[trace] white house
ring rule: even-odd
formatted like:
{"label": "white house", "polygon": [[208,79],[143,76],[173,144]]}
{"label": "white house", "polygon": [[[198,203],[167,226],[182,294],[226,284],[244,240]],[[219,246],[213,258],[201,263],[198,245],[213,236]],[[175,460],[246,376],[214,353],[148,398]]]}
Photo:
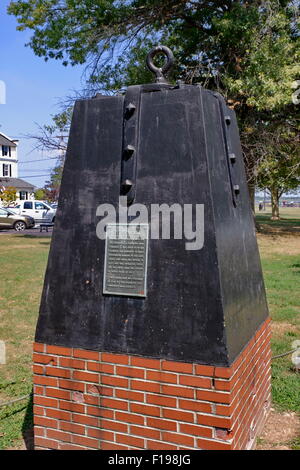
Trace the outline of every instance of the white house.
{"label": "white house", "polygon": [[17,193],[17,201],[29,199],[34,199],[34,192],[35,186],[19,178],[18,177],[18,155],[17,150],[18,140],[13,140],[1,132],[0,133],[0,206],[1,204],[1,192],[8,187],[12,187],[16,189]]}

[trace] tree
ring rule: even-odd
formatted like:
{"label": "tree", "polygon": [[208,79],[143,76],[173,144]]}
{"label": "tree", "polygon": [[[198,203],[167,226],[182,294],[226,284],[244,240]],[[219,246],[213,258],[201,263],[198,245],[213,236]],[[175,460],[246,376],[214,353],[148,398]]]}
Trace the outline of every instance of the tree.
{"label": "tree", "polygon": [[290,107],[292,100],[291,84],[300,76],[299,0],[255,0],[251,1],[235,0],[220,1],[176,0],[130,0],[123,2],[116,0],[19,0],[11,2],[8,11],[17,17],[20,30],[31,29],[33,33],[29,45],[37,55],[47,60],[54,59],[61,60],[64,65],[87,64],[87,95],[101,89],[106,93],[114,93],[127,85],[152,81],[151,75],[145,68],[145,57],[150,48],[160,42],[170,47],[177,58],[173,76],[188,83],[199,83],[221,93],[236,112],[239,120],[246,166],[250,189],[254,196],[253,183],[256,178],[257,162],[269,157],[270,151],[263,151],[256,155],[254,151],[252,128],[261,128],[267,120],[275,125],[278,115],[282,116]]}
{"label": "tree", "polygon": [[46,199],[46,194],[44,189],[42,188],[40,188],[36,190],[34,195],[36,200],[42,200]]}
{"label": "tree", "polygon": [[50,175],[50,180],[46,182],[46,183],[43,189],[45,194],[46,199],[52,202],[57,201],[59,196],[61,181],[63,169],[63,161],[62,161],[57,165],[55,166]]}
{"label": "tree", "polygon": [[38,131],[34,134],[27,134],[26,137],[36,142],[35,148],[39,150],[46,150],[50,152],[53,152],[61,157],[65,152],[67,148],[67,144],[72,115],[72,106],[68,106],[61,112],[51,116],[52,122],[51,124],[43,125],[38,125]]}
{"label": "tree", "polygon": [[41,150],[47,150],[50,154],[55,156],[49,158],[57,161],[55,166],[51,172],[50,176],[50,180],[46,182],[44,188],[38,189],[35,194],[36,199],[46,199],[50,201],[56,201],[58,200],[61,181],[67,147],[68,137],[72,114],[72,108],[68,105],[62,112],[52,116],[52,123],[49,125],[39,125],[37,133],[25,136],[36,142],[35,148]]}
{"label": "tree", "polygon": [[277,159],[273,157],[266,159],[260,169],[259,184],[257,185],[263,189],[267,189],[271,196],[272,215],[271,220],[277,220],[280,218],[279,207],[279,200],[282,194],[295,190],[300,186],[300,173],[299,168],[295,170],[295,167],[299,166],[299,158],[297,162],[288,157],[283,159],[281,155],[278,155]]}
{"label": "tree", "polygon": [[256,180],[258,187],[262,189],[268,189],[271,195],[272,211],[272,220],[279,219],[279,199],[282,194],[297,189],[300,185],[300,146],[299,135],[300,125],[298,121],[298,127],[293,126],[293,120],[280,124],[272,122],[266,122],[260,134],[260,141],[265,155],[257,169]]}
{"label": "tree", "polygon": [[16,192],[17,194],[16,188],[10,186],[3,189],[0,192],[0,198],[2,201],[4,206],[7,206],[13,202],[16,201]]}
{"label": "tree", "polygon": [[[88,64],[91,82],[96,81],[113,91],[121,80],[122,86],[135,82],[132,67],[139,69],[135,79],[141,83],[141,75],[144,71],[144,52],[139,50],[161,41],[172,48],[177,58],[176,76],[189,82],[207,79],[249,105],[262,107],[291,102],[289,86],[299,72],[299,52],[298,16],[299,2],[284,0],[235,1],[158,0],[131,0],[124,2],[116,0],[19,0],[10,2],[8,12],[17,16],[20,30],[33,29],[33,36],[28,44],[38,56],[60,60],[65,65]],[[141,55],[143,64],[141,68]]]}
{"label": "tree", "polygon": [[300,129],[299,110],[292,104],[284,107],[278,112],[271,111],[256,113],[252,113],[251,120],[249,115],[247,121],[240,126],[242,130],[241,134],[246,162],[246,168],[248,172],[248,183],[251,190],[253,187],[253,201],[254,199],[254,187],[262,189],[268,188],[274,202],[272,206],[272,218],[279,217],[279,201],[276,196],[297,188],[300,184],[299,178],[300,162]]}

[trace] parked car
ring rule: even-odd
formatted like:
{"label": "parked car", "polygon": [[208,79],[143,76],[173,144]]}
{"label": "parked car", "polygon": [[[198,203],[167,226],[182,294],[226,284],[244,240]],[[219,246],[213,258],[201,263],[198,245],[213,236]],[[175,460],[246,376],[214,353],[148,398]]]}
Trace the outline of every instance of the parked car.
{"label": "parked car", "polygon": [[0,208],[0,229],[14,229],[17,231],[24,231],[25,229],[34,228],[35,222],[33,218],[29,216],[16,214],[9,209],[4,208]]}
{"label": "parked car", "polygon": [[42,201],[34,200],[24,200],[19,203],[15,208],[9,209],[17,214],[24,215],[32,216],[37,224],[42,223],[54,223],[56,213],[56,209],[54,209],[48,204]]}

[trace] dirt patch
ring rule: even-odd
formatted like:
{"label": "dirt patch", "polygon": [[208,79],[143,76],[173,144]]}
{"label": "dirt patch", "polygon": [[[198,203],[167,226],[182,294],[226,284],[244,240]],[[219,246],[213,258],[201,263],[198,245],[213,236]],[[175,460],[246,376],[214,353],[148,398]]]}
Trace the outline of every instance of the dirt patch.
{"label": "dirt patch", "polygon": [[36,248],[36,245],[30,244],[32,245],[27,244],[21,245],[14,245],[8,244],[10,245],[5,246],[5,250],[10,250],[21,249],[25,249]]}
{"label": "dirt patch", "polygon": [[263,249],[264,253],[276,253],[286,255],[296,255],[300,254],[300,233],[293,235],[282,235],[278,234],[274,235],[266,235],[258,232],[257,236],[259,247]]}
{"label": "dirt patch", "polygon": [[272,336],[281,336],[285,334],[287,332],[295,332],[295,334],[298,330],[297,326],[291,324],[287,322],[271,322],[271,326]]}
{"label": "dirt patch", "polygon": [[256,447],[257,450],[292,450],[291,442],[297,438],[299,438],[300,432],[300,420],[296,413],[286,412],[281,413],[276,411],[274,408],[271,408],[270,414],[262,432],[258,440],[258,443]]}

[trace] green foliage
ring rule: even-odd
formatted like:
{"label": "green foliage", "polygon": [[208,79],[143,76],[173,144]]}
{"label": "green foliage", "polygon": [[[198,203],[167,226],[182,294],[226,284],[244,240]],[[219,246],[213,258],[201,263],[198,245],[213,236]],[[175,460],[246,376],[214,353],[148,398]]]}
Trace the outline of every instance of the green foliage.
{"label": "green foliage", "polygon": [[[47,61],[50,58],[58,59],[62,60],[64,65],[73,64],[84,63],[91,52],[96,54],[98,47],[98,43],[103,36],[101,29],[109,26],[112,21],[116,21],[120,14],[121,8],[114,6],[114,2],[102,0],[98,0],[95,2],[91,0],[30,0],[28,1],[19,1],[11,2],[8,11],[18,16],[19,30],[23,30],[27,28],[35,30],[34,34],[29,44],[38,56],[44,56]],[[94,33],[99,29],[98,34]]]}
{"label": "green foliage", "polygon": [[273,112],[256,114],[244,121],[241,126],[242,132],[242,139],[246,157],[248,160],[247,170],[252,174],[252,179],[256,186],[261,189],[267,188],[271,194],[273,206],[272,211],[272,218],[279,217],[279,199],[282,194],[295,190],[300,186],[300,147],[299,143],[300,127],[300,122],[295,105],[284,106],[284,110],[280,113]]}
{"label": "green foliage", "polygon": [[299,140],[300,122],[290,118],[283,121],[277,120],[260,123],[258,130],[260,130],[260,143],[263,143],[264,158],[263,158],[257,173],[257,185],[261,188],[277,188],[281,193],[296,189],[300,184],[300,151]]}
{"label": "green foliage", "polygon": [[262,14],[258,14],[258,9],[254,7],[251,16],[246,15],[246,19],[251,19],[251,23],[247,25],[245,20],[244,25],[248,30],[242,39],[243,45],[241,49],[238,37],[234,37],[238,47],[240,73],[225,73],[224,78],[225,87],[234,95],[248,106],[253,107],[260,111],[265,110],[274,110],[291,103],[291,86],[293,81],[300,73],[299,37],[295,35],[292,27],[290,10],[278,7],[274,6],[271,10],[267,10]]}
{"label": "green foliage", "polygon": [[69,131],[72,115],[72,111],[73,111],[72,107],[67,107],[66,109],[61,112],[51,116],[53,122],[52,125],[45,125],[43,128],[45,132],[49,134],[49,136],[52,136],[57,133],[65,133]]}
{"label": "green foliage", "polygon": [[43,189],[47,200],[52,201],[56,201],[58,200],[61,182],[63,169],[63,161],[62,161],[57,165],[55,166],[50,175],[50,180],[46,182],[45,186]]}
{"label": "green foliage", "polygon": [[45,190],[43,189],[37,189],[35,192],[35,199],[38,200],[44,200],[46,197]]}
{"label": "green foliage", "polygon": [[257,109],[273,109],[291,102],[291,83],[300,75],[298,18],[297,13],[298,2],[273,0],[265,1],[202,1],[196,2],[167,0],[163,2],[156,0],[134,0],[123,2],[116,0],[19,0],[10,2],[8,11],[17,17],[20,30],[27,29],[34,30],[29,45],[36,54],[47,59],[52,58],[61,60],[64,65],[86,63],[91,65],[90,81],[99,83],[99,87],[111,91],[121,88],[129,83],[142,83],[145,76],[144,58],[146,50],[161,41],[172,48],[178,60],[174,75],[189,82],[199,81],[212,83],[229,97]]}
{"label": "green foliage", "polygon": [[[9,3],[8,12],[16,16],[20,30],[29,29],[33,31],[29,45],[38,56],[60,60],[65,64],[86,64],[88,69],[88,89],[93,95],[96,90],[114,94],[128,85],[151,82],[153,78],[145,67],[145,56],[153,46],[162,43],[171,48],[176,58],[173,76],[188,83],[198,83],[221,92],[238,116],[249,184],[270,185],[271,180],[278,184],[274,190],[279,194],[282,188],[295,188],[295,163],[299,155],[295,143],[299,127],[298,109],[292,103],[292,85],[300,76],[299,0],[208,1],[174,0],[129,0],[124,2],[117,0],[16,0]],[[54,127],[45,130],[54,133],[60,117]],[[280,131],[283,136],[277,141]]]}
{"label": "green foliage", "polygon": [[12,187],[8,187],[4,189],[6,190],[0,191],[0,198],[2,201],[4,206],[8,205],[16,200],[16,188]]}
{"label": "green foliage", "polygon": [[260,187],[265,188],[273,188],[280,189],[280,195],[285,192],[295,189],[300,185],[299,151],[288,153],[283,153],[279,148],[277,155],[269,154],[261,164],[259,169],[258,182]]}

